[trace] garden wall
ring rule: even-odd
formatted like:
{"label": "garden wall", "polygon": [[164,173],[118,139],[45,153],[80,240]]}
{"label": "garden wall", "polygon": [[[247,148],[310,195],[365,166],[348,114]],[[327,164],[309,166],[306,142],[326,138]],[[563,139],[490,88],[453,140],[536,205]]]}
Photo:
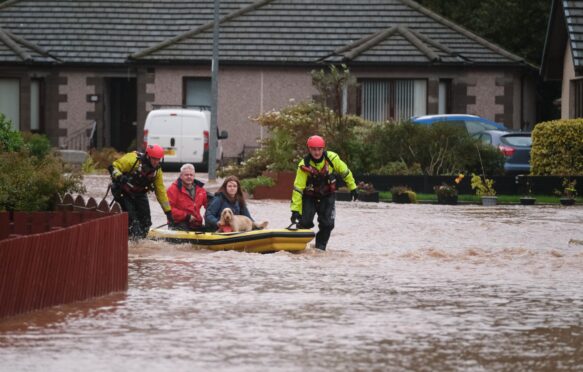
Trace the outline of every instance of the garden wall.
{"label": "garden wall", "polygon": [[[522,195],[526,193],[525,182],[528,178],[533,194],[546,195],[554,195],[556,190],[562,190],[563,177],[553,176],[492,176],[497,194],[512,195]],[[430,194],[434,193],[433,187],[443,183],[454,184],[455,176],[390,176],[368,175],[355,175],[356,182],[362,181],[373,184],[377,191],[389,191],[392,186],[409,186],[414,192]],[[254,199],[266,199],[289,200],[293,189],[294,173],[283,172],[278,174],[269,174],[276,182],[273,187],[259,186],[255,189]],[[475,194],[470,185],[471,176],[467,175],[457,187],[460,194]],[[571,177],[577,181],[576,188],[579,195],[583,195],[583,176]],[[338,187],[345,186],[342,181],[338,179]]]}
{"label": "garden wall", "polygon": [[116,291],[126,290],[128,277],[128,229],[126,213],[100,212],[95,209],[84,207],[83,211],[67,210],[51,212],[0,212],[0,318],[50,306],[82,300]]}
{"label": "garden wall", "polygon": [[[555,190],[562,190],[562,185],[563,177],[552,176],[511,176],[493,176],[494,186],[497,194],[516,195],[520,195],[524,193],[524,182],[527,178],[533,194],[549,195],[553,195]],[[387,191],[394,186],[408,186],[414,191],[418,193],[434,193],[433,187],[444,182],[453,185],[455,176],[388,176],[366,175],[358,175],[354,177],[358,181],[362,181],[373,184],[378,191]],[[475,194],[470,185],[471,176],[467,175],[457,187],[460,194]],[[579,195],[583,195],[583,176],[571,177],[578,181],[576,186]]]}

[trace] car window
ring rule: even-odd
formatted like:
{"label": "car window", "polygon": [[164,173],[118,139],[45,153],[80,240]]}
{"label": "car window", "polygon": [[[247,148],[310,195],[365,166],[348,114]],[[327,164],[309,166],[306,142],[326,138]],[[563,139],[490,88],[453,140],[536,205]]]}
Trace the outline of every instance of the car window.
{"label": "car window", "polygon": [[501,137],[501,142],[502,142],[509,145],[516,146],[527,147],[531,147],[532,145],[532,137],[528,136],[518,135],[512,136],[514,135],[508,135]]}
{"label": "car window", "polygon": [[448,128],[451,134],[455,134],[457,136],[463,136],[468,134],[467,130],[463,121],[455,120],[449,120],[447,121],[443,121],[435,122],[434,125],[436,127],[441,127]]}
{"label": "car window", "polygon": [[485,144],[491,144],[492,142],[492,138],[490,134],[486,133],[478,133],[473,135],[473,138],[476,138]]}
{"label": "car window", "polygon": [[472,135],[476,133],[482,132],[485,130],[494,130],[498,129],[497,127],[488,123],[472,120],[466,120],[465,123],[469,134]]}
{"label": "car window", "polygon": [[442,125],[447,125],[453,127],[460,128],[464,128],[465,130],[465,125],[464,121],[460,120],[442,120],[432,123],[435,125],[439,124]]}

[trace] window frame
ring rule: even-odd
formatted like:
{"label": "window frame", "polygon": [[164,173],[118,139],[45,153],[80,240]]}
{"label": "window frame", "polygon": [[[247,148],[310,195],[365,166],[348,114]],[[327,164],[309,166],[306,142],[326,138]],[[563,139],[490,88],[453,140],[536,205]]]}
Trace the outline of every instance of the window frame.
{"label": "window frame", "polygon": [[[367,77],[357,79],[358,86],[358,90],[356,112],[357,115],[368,120],[379,122],[381,121],[398,120],[408,120],[410,116],[416,116],[427,115],[428,100],[429,78],[384,78]],[[366,82],[383,83],[387,84],[386,94],[387,92],[386,112],[385,117],[380,120],[372,119],[368,119],[363,116],[364,110],[364,96],[363,87]],[[404,81],[413,83],[413,96],[411,100],[413,114],[400,117],[396,116],[398,108],[397,105],[397,88],[398,82],[402,82]],[[423,100],[424,104],[424,112],[417,114],[415,112],[415,105],[416,99],[415,95],[417,90],[415,82],[422,81],[424,84],[425,95]]]}

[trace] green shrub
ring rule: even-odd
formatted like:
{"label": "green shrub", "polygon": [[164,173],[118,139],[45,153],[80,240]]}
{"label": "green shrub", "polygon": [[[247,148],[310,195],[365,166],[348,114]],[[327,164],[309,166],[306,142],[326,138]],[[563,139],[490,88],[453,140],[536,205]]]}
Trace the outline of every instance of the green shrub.
{"label": "green shrub", "polygon": [[409,122],[385,122],[373,126],[364,141],[366,145],[371,162],[370,169],[388,173],[401,171],[405,174],[450,175],[457,174],[462,171],[482,172],[476,146],[479,147],[486,174],[500,174],[503,170],[504,156],[492,146],[487,146],[469,136],[465,130],[447,125],[438,124],[429,126],[413,124]]}
{"label": "green shrub", "polygon": [[34,134],[30,132],[23,132],[22,135],[23,141],[30,151],[31,155],[41,159],[48,155],[51,151],[52,147],[50,141],[47,136],[39,134]]}
{"label": "green shrub", "polygon": [[96,172],[96,169],[92,159],[91,156],[87,156],[81,167],[81,172],[82,170],[83,174],[91,174]]}
{"label": "green shrub", "polygon": [[534,175],[552,175],[556,176],[567,175],[583,175],[583,118],[576,119],[567,119],[544,122],[536,125],[532,133],[531,166],[531,173]]}
{"label": "green shrub", "polygon": [[257,186],[267,186],[269,187],[274,186],[275,182],[271,177],[261,176],[257,176],[259,177],[243,179],[240,181],[242,190],[247,192],[252,195],[254,191]]}
{"label": "green shrub", "polygon": [[403,203],[417,203],[416,192],[412,191],[410,187],[406,186],[393,186],[390,190],[392,197],[392,202]]}
{"label": "green shrub", "polygon": [[53,154],[49,154],[41,159],[31,155],[28,149],[22,149],[21,151],[5,152],[0,153],[0,210],[35,211],[53,209],[57,194],[61,196],[68,192],[85,192],[82,182],[82,174],[72,172],[65,165],[60,158]]}
{"label": "green shrub", "polygon": [[25,141],[21,133],[12,129],[9,122],[0,113],[0,210],[33,211],[53,209],[57,197],[69,192],[85,192],[80,173],[72,172],[64,163],[61,158],[51,152],[49,140],[44,136],[36,134],[24,134]]}
{"label": "green shrub", "polygon": [[269,130],[270,136],[261,142],[261,147],[246,161],[238,165],[227,166],[221,172],[220,176],[235,175],[241,179],[255,177],[261,174],[264,170],[279,171],[295,171],[298,163],[307,154],[306,141],[311,135],[316,134],[322,135],[326,140],[328,149],[335,152],[353,169],[358,169],[353,162],[365,158],[364,151],[361,147],[362,135],[356,134],[356,129],[367,124],[363,119],[355,116],[338,116],[331,109],[314,102],[304,102],[288,106],[279,111],[274,110],[262,114],[254,121]]}
{"label": "green shrub", "polygon": [[373,171],[372,173],[378,175],[422,175],[423,172],[419,163],[414,163],[409,166],[402,160],[390,162],[378,169]]}
{"label": "green shrub", "polygon": [[124,154],[118,152],[113,148],[103,148],[101,149],[90,149],[91,164],[92,168],[97,169],[106,169],[110,165]]}
{"label": "green shrub", "polygon": [[240,164],[230,164],[225,166],[220,170],[217,173],[219,177],[225,177],[231,175],[237,176],[240,180],[247,178],[253,178],[261,175],[270,163],[270,159],[266,150],[259,148],[250,158]]}
{"label": "green shrub", "polygon": [[363,133],[358,131],[360,127],[366,126],[367,122],[360,117],[342,114],[340,99],[344,88],[353,87],[356,81],[351,75],[347,67],[343,65],[341,67],[329,66],[328,71],[323,69],[312,71],[312,83],[319,93],[314,101],[292,104],[280,110],[273,110],[262,114],[254,120],[269,131],[269,137],[261,142],[261,148],[256,151],[254,155],[239,167],[227,167],[222,171],[223,175],[235,174],[253,177],[260,174],[265,170],[280,171],[295,170],[299,161],[307,154],[306,141],[311,135],[318,134],[325,138],[328,149],[335,152],[353,169],[364,169],[369,165],[367,153],[362,145]]}
{"label": "green shrub", "polygon": [[12,122],[6,118],[4,114],[0,113],[0,151],[16,151],[20,150],[24,146],[24,142],[20,133],[12,128]]}
{"label": "green shrub", "polygon": [[481,197],[482,196],[495,196],[496,192],[493,186],[495,182],[491,179],[472,173],[471,178],[471,188],[475,190],[477,196]]}

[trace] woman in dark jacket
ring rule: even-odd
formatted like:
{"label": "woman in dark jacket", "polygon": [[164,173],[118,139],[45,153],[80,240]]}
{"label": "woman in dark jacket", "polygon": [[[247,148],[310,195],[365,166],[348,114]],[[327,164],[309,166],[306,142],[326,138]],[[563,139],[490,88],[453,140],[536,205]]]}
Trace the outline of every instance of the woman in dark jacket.
{"label": "woman in dark jacket", "polygon": [[208,207],[205,214],[205,225],[212,230],[217,230],[222,226],[219,226],[219,222],[222,211],[226,208],[230,208],[235,215],[243,215],[252,219],[248,209],[241,189],[239,179],[235,176],[229,176],[224,181],[222,185],[216,193],[214,198]]}

